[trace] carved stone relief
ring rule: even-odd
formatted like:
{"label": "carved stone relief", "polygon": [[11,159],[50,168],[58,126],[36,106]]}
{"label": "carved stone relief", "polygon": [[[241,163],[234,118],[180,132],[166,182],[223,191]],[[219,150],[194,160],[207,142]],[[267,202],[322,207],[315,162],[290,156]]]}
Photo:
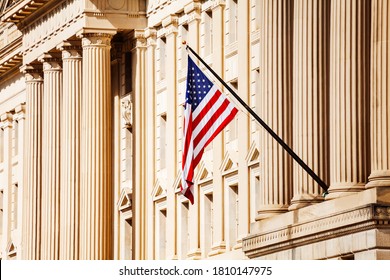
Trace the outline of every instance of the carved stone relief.
{"label": "carved stone relief", "polygon": [[122,100],[122,116],[124,120],[124,124],[125,128],[131,129],[132,125],[132,106],[131,101],[129,97],[127,97]]}

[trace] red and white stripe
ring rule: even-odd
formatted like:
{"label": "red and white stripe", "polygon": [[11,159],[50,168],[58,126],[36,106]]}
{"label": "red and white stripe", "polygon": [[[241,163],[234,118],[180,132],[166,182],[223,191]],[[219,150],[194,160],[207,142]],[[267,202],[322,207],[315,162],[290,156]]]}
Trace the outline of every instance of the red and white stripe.
{"label": "red and white stripe", "polygon": [[196,109],[192,112],[191,104],[187,103],[184,115],[184,127],[183,148],[182,171],[183,169],[182,180],[182,186],[181,191],[191,202],[193,205],[193,185],[194,169],[200,161],[206,146],[215,138],[218,133],[222,131],[231,120],[233,120],[238,111],[237,109],[215,85],[214,85],[203,99]]}

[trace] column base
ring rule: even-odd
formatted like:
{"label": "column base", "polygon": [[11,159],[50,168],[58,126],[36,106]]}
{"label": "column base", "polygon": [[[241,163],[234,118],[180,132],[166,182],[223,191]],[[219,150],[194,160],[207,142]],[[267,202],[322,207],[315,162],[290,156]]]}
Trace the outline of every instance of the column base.
{"label": "column base", "polygon": [[226,252],[226,246],[225,242],[220,242],[220,244],[212,246],[211,251],[208,255],[208,257],[211,257],[217,255],[222,254]]}
{"label": "column base", "polygon": [[198,249],[194,251],[187,254],[187,260],[200,260],[201,258],[201,253],[200,249]]}
{"label": "column base", "polygon": [[323,195],[317,195],[303,194],[299,194],[301,195],[294,196],[292,200],[291,204],[288,209],[290,211],[291,211],[305,207],[311,205],[319,203],[324,201],[324,197],[321,196]]}
{"label": "column base", "polygon": [[288,211],[288,206],[286,205],[271,205],[269,206],[264,206],[260,208],[257,212],[257,215],[255,219],[257,221],[269,218],[276,215],[284,213]]}
{"label": "column base", "polygon": [[325,197],[325,200],[328,200],[347,196],[358,193],[359,192],[365,190],[366,186],[364,183],[360,183],[356,184],[339,184],[331,185],[328,190],[329,194]]}
{"label": "column base", "polygon": [[372,172],[368,179],[369,181],[366,185],[366,187],[367,189],[377,187],[389,187],[390,185],[390,170],[383,170],[379,171],[376,171]]}

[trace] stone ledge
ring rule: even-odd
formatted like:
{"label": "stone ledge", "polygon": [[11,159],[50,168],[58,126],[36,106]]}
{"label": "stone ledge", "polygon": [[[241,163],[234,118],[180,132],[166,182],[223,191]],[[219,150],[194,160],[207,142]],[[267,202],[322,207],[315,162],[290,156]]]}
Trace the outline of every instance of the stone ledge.
{"label": "stone ledge", "polygon": [[243,240],[243,250],[247,256],[251,258],[289,249],[324,240],[342,236],[375,228],[390,228],[390,206],[372,204],[364,207],[360,207],[352,210],[321,218],[313,221],[300,224],[296,224],[288,225],[282,228],[272,231],[250,235]]}
{"label": "stone ledge", "polygon": [[[390,202],[389,197],[390,189],[372,189],[347,197],[324,202],[317,205],[310,206],[273,217],[260,221],[252,225],[250,235],[243,239],[243,250],[248,257],[253,258],[302,246],[320,241],[377,228],[390,228]],[[354,205],[353,209],[349,206],[347,205]]]}

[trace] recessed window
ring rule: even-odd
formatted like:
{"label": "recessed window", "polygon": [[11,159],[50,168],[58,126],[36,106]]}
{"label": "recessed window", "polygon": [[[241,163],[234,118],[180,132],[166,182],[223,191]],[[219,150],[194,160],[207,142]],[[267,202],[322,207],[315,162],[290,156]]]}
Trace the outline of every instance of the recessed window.
{"label": "recessed window", "polygon": [[212,11],[207,11],[203,13],[204,25],[203,23],[204,29],[203,27],[204,46],[204,51],[206,56],[212,54],[213,52],[213,22]]}
{"label": "recessed window", "polygon": [[238,11],[238,7],[237,0],[230,0],[229,3],[229,11],[228,9],[229,17],[229,34],[228,39],[229,37],[229,43],[232,43],[237,41],[238,25],[238,17],[237,15]]}
{"label": "recessed window", "polygon": [[167,138],[166,132],[167,126],[166,128],[167,122],[167,118],[166,114],[164,114],[160,116],[160,124],[159,129],[160,133],[159,137],[160,147],[159,146],[160,154],[159,152],[160,158],[160,169],[162,169],[166,167],[166,151],[167,145],[166,136]]}
{"label": "recessed window", "polygon": [[158,39],[157,47],[158,47],[157,55],[158,54],[157,60],[158,60],[157,68],[158,74],[158,80],[162,80],[165,79],[166,75],[166,61],[167,63],[166,54],[166,38],[164,37],[162,37]]}

